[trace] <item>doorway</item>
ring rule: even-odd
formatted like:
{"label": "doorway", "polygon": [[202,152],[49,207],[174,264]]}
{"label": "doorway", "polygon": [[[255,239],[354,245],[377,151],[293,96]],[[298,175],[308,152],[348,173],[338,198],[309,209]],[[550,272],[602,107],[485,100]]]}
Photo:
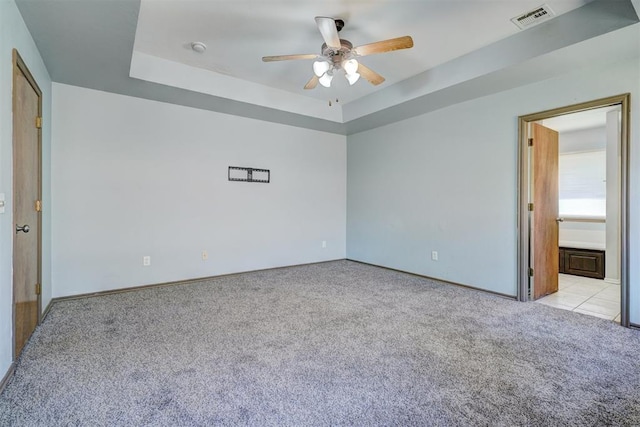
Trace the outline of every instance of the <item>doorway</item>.
{"label": "doorway", "polygon": [[[519,117],[519,139],[518,244],[518,300],[523,301],[540,298],[558,291],[558,274],[562,272],[570,276],[561,275],[560,288],[563,280],[577,283],[580,275],[604,279],[605,253],[609,255],[606,266],[610,274],[609,283],[618,281],[619,285],[608,292],[619,290],[620,322],[621,326],[629,326],[628,307],[628,206],[629,94],[612,97]],[[585,197],[578,194],[580,188],[563,190],[564,196],[558,196],[558,133],[551,128],[560,128],[573,120],[599,116],[605,114],[611,123],[615,119],[616,141],[606,146],[606,163],[607,175],[602,186],[606,186],[607,202],[597,194]],[[565,164],[584,164],[583,169],[598,165],[604,154],[604,147],[602,153],[587,149],[578,155],[563,155]],[[605,203],[607,215],[606,251],[604,250],[605,238],[579,242],[574,236],[598,236],[601,228],[604,237]],[[584,131],[579,139],[585,140]],[[594,246],[573,248],[580,245]],[[562,265],[567,259],[570,265]]]}
{"label": "doorway", "polygon": [[42,92],[17,51],[13,49],[13,220],[15,227],[13,243],[13,282],[14,360],[18,357],[40,320],[41,306],[41,209],[41,181],[42,159],[41,134],[42,118]]}

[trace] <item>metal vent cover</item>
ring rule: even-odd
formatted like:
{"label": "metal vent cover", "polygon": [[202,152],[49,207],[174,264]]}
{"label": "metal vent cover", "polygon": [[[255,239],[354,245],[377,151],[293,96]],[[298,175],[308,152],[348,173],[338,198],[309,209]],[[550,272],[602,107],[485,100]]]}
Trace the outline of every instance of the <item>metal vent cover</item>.
{"label": "metal vent cover", "polygon": [[547,4],[543,4],[543,5],[522,14],[511,19],[512,22],[521,29],[525,29],[529,27],[533,26],[550,19],[556,15]]}

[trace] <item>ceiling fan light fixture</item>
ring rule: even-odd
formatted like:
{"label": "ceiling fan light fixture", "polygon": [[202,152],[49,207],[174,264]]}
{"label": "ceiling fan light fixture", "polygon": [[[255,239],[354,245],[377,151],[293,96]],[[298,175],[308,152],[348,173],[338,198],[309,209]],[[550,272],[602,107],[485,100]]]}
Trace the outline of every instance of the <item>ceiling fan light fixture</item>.
{"label": "ceiling fan light fixture", "polygon": [[350,85],[352,85],[356,83],[360,77],[360,74],[356,72],[356,73],[349,74],[345,74],[345,76],[347,79]]}
{"label": "ceiling fan light fixture", "polygon": [[322,77],[330,68],[330,64],[328,62],[324,61],[315,61],[313,64],[313,70],[314,74],[318,77]]}
{"label": "ceiling fan light fixture", "polygon": [[404,36],[383,40],[354,47],[352,43],[345,39],[341,39],[338,33],[344,25],[344,20],[320,16],[315,18],[316,24],[324,41],[320,50],[320,54],[302,54],[267,56],[262,57],[262,62],[269,62],[293,60],[313,60],[312,69],[314,74],[304,86],[304,90],[315,89],[319,83],[324,87],[329,88],[335,71],[343,72],[350,85],[355,84],[362,75],[367,82],[375,86],[379,85],[385,81],[384,77],[364,65],[359,63],[356,58],[376,54],[384,53],[413,47],[413,40],[411,36]]}
{"label": "ceiling fan light fixture", "polygon": [[325,72],[319,79],[319,83],[323,86],[327,88],[329,88],[330,87],[333,76],[333,75],[328,72]]}
{"label": "ceiling fan light fixture", "polygon": [[352,75],[357,74],[358,66],[359,65],[357,60],[355,59],[350,59],[342,62],[342,67],[347,75]]}

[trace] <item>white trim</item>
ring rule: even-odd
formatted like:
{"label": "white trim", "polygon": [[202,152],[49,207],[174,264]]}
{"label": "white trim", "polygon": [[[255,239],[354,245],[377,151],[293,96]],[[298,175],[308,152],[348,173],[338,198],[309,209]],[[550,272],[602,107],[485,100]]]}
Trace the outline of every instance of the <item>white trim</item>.
{"label": "white trim", "polygon": [[604,244],[600,244],[595,242],[591,242],[569,241],[559,241],[559,247],[571,248],[578,249],[583,249],[600,250],[604,251],[606,249]]}

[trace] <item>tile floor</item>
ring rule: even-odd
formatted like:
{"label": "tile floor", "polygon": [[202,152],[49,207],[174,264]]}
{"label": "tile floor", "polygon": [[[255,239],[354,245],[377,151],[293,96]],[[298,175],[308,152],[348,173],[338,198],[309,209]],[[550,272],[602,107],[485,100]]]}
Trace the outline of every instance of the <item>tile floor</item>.
{"label": "tile floor", "polygon": [[559,274],[559,290],[555,293],[542,298],[535,302],[550,306],[581,313],[619,322],[620,320],[620,286],[615,284],[608,283],[603,280],[589,278],[564,274]]}

